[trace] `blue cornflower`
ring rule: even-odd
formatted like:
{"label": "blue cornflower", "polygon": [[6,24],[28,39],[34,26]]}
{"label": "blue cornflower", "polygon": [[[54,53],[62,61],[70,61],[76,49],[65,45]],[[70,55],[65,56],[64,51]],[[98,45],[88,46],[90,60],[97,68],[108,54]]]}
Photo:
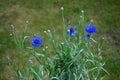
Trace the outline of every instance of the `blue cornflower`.
{"label": "blue cornflower", "polygon": [[87,25],[85,28],[86,32],[91,33],[89,34],[96,32],[96,26],[92,25]]}
{"label": "blue cornflower", "polygon": [[31,41],[32,46],[34,47],[38,47],[42,45],[42,38],[38,36],[34,36]]}
{"label": "blue cornflower", "polygon": [[74,26],[74,28],[70,26],[68,26],[68,28],[66,32],[68,34],[71,36],[74,36],[77,32],[77,30],[75,30],[76,26]]}

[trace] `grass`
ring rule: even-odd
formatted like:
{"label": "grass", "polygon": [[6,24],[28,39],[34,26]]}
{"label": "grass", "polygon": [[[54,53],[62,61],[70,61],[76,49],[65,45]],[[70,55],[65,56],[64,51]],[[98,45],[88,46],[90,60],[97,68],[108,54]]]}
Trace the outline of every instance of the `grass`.
{"label": "grass", "polygon": [[[9,37],[10,32],[9,31],[9,27],[11,24],[15,25],[18,34],[21,34],[21,30],[22,31],[26,20],[30,21],[29,22],[28,33],[32,36],[34,33],[42,36],[45,41],[43,42],[46,42],[46,38],[44,36],[43,31],[48,29],[55,28],[58,35],[59,34],[60,35],[61,26],[62,20],[61,15],[60,8],[62,5],[65,9],[65,17],[66,19],[69,18],[71,19],[71,24],[72,26],[77,23],[77,20],[79,16],[80,10],[85,10],[85,12],[88,17],[86,17],[87,22],[88,21],[91,19],[95,20],[94,21],[94,23],[97,27],[97,33],[94,35],[96,39],[102,38],[103,37],[105,38],[105,42],[102,56],[106,63],[105,67],[108,71],[111,74],[109,75],[105,74],[105,80],[120,80],[120,67],[119,69],[120,61],[120,49],[119,51],[120,43],[120,36],[119,38],[120,31],[120,27],[119,23],[120,19],[120,4],[119,6],[120,1],[118,0],[114,1],[114,0],[70,0],[33,0],[35,1],[31,0],[27,1],[23,0],[18,1],[14,0],[0,0],[0,63],[4,63],[5,61],[4,57],[13,52],[8,53],[8,51],[6,50],[15,51],[12,49],[16,48],[11,44],[12,42]],[[7,77],[5,79],[5,74],[1,74],[7,70],[4,64],[3,66],[0,66],[0,80],[8,80]]]}

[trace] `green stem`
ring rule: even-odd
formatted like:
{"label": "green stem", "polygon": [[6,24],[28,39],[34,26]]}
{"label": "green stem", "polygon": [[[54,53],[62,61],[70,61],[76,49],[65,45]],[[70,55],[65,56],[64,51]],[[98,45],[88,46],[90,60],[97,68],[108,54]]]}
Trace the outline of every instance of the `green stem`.
{"label": "green stem", "polygon": [[39,59],[35,54],[36,52],[35,51],[35,47],[33,47],[33,55],[39,63],[40,65],[41,63]]}
{"label": "green stem", "polygon": [[65,31],[65,25],[64,14],[64,9],[62,9],[62,16],[63,28],[63,36],[66,42]]}

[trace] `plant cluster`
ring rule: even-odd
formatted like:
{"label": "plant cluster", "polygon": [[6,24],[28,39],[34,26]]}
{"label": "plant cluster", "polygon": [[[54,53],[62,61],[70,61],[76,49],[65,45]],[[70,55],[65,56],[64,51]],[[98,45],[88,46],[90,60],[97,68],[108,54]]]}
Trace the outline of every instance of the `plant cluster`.
{"label": "plant cluster", "polygon": [[[22,54],[21,53],[22,59],[23,61],[24,59],[24,57],[27,56],[27,62],[25,61],[23,65],[19,64],[21,66],[18,66],[18,62],[11,64],[14,68],[15,72],[14,76],[19,80],[102,80],[103,78],[100,74],[102,70],[106,72],[108,72],[102,67],[104,66],[104,62],[102,60],[101,55],[102,51],[101,51],[103,43],[103,39],[102,38],[99,42],[95,41],[92,37],[92,34],[96,32],[96,26],[93,25],[91,21],[90,24],[85,23],[84,16],[84,12],[82,9],[81,14],[81,15],[78,21],[78,24],[73,27],[70,24],[65,24],[64,20],[64,9],[63,7],[61,8],[62,12],[63,26],[62,28],[63,36],[61,36],[62,40],[57,39],[55,34],[56,33],[50,30],[44,31],[45,35],[47,35],[48,38],[50,42],[50,49],[48,46],[44,46],[44,41],[42,37],[37,35],[34,35],[30,42],[31,44],[31,46],[29,48],[27,44],[26,46],[27,38],[28,38],[26,35],[27,25],[26,25],[24,30],[22,36],[18,38],[18,37],[15,33],[15,31],[11,31],[13,32],[13,39],[18,48]],[[70,23],[70,20],[66,20],[69,22],[67,23]],[[42,51],[42,49],[39,49],[43,47],[44,47]],[[25,23],[28,24],[28,23],[29,22]]]}

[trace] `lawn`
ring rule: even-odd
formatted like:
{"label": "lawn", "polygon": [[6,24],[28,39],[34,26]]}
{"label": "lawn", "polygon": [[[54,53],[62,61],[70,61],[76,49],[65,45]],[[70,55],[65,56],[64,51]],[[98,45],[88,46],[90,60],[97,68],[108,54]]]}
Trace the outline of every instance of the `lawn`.
{"label": "lawn", "polygon": [[[107,73],[102,73],[102,75],[105,75],[105,80],[120,80],[120,67],[119,69],[120,63],[120,36],[119,38],[120,30],[120,24],[119,26],[120,20],[120,0],[28,0],[30,1],[24,0],[18,0],[20,1],[12,0],[0,0],[0,66],[0,80],[13,80],[13,79],[10,74],[10,70],[7,65],[6,62],[6,56],[11,56],[13,59],[16,53],[16,48],[11,39],[10,34],[10,25],[14,25],[16,29],[18,35],[22,33],[21,31],[24,29],[25,21],[29,21],[28,34],[32,36],[35,34],[40,35],[45,39],[43,31],[45,30],[52,29],[54,28],[59,36],[61,35],[61,30],[62,20],[60,8],[63,6],[65,11],[65,16],[64,14],[66,21],[69,17],[72,26],[77,23],[78,19],[81,10],[84,10],[86,15],[85,20],[89,22],[92,18],[94,21],[94,23],[97,27],[97,32],[98,33],[94,34],[96,40],[100,40],[99,39],[104,37],[105,41],[103,48],[102,57],[103,59],[106,63],[105,67],[107,71],[108,71],[110,75],[106,74]],[[43,41],[47,43],[47,40]]]}

